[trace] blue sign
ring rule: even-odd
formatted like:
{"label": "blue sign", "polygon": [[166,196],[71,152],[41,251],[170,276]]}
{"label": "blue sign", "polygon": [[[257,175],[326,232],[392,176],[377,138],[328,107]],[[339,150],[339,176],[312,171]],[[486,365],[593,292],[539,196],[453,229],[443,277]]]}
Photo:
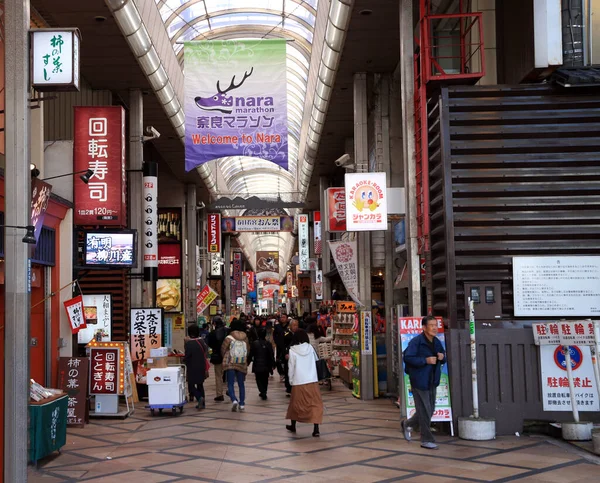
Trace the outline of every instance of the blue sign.
{"label": "blue sign", "polygon": [[[569,346],[568,348],[570,352],[571,364],[572,370],[578,369],[582,364],[584,359],[582,351],[580,350],[578,346]],[[566,371],[566,357],[563,351],[563,346],[558,346],[554,353],[554,360],[557,366],[562,370]]]}

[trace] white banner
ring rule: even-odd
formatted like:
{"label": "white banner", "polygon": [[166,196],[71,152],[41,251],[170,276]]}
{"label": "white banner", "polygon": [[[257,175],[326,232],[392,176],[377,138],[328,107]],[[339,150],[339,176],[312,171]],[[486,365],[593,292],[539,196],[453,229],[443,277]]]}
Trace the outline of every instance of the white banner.
{"label": "white banner", "polygon": [[359,305],[363,306],[358,297],[358,275],[357,252],[357,245],[356,241],[330,241],[329,243],[336,267],[347,291],[352,300]]}
{"label": "white banner", "polygon": [[388,230],[387,215],[387,198],[386,177],[386,173],[350,173],[345,175],[346,219],[346,225],[347,231],[369,231]]}
{"label": "white banner", "polygon": [[102,342],[111,341],[112,333],[112,300],[110,294],[95,294],[93,295],[83,295],[84,314],[86,319],[86,327],[79,330],[78,335],[78,344],[87,344],[92,340],[96,340]]}
{"label": "white banner", "polygon": [[210,276],[214,277],[218,277],[221,276],[221,266],[222,268],[221,258],[220,254],[216,253],[211,253],[210,256]]}
{"label": "white banner", "polygon": [[309,239],[308,214],[298,214],[298,225],[299,247],[299,265],[301,271],[309,271]]}
{"label": "white banner", "polygon": [[323,280],[323,274],[322,270],[316,270],[314,289],[315,289],[315,297],[317,301],[323,300],[322,284]]}
{"label": "white banner", "polygon": [[158,269],[158,256],[157,209],[157,197],[158,193],[157,188],[157,176],[143,176],[143,197],[144,225],[142,242],[143,248],[143,268],[154,268]]}

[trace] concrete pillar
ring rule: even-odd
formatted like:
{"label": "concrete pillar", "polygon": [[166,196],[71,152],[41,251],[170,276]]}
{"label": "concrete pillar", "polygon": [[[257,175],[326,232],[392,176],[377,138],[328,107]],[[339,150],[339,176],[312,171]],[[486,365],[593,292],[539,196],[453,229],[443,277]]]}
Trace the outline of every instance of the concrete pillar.
{"label": "concrete pillar", "polygon": [[[354,157],[356,165],[356,172],[368,172],[368,125],[367,102],[367,73],[355,73],[354,78],[354,102]],[[359,299],[364,305],[364,310],[371,310],[371,232],[358,232],[359,294]],[[360,368],[361,399],[368,400],[373,399],[373,356],[361,354]]]}
{"label": "concrete pillar", "polygon": [[[4,482],[27,482],[29,376],[29,356],[30,290],[28,279],[30,264],[28,257],[30,247],[21,241],[26,232],[22,229],[4,228],[5,244],[5,325],[4,440]],[[30,226],[31,215],[30,211],[31,199],[29,143],[29,54],[30,0],[6,0],[4,4],[5,12],[5,120],[5,150],[6,158],[5,181],[5,225]]]}
{"label": "concrete pillar", "polygon": [[414,60],[413,17],[412,0],[400,0],[400,47],[401,91],[403,128],[404,180],[406,195],[406,240],[409,282],[409,290],[408,302],[411,316],[422,316],[421,299],[420,261],[418,251],[416,190],[416,162],[415,139],[414,104]]}
{"label": "concrete pillar", "polygon": [[[130,102],[129,117],[129,150],[127,179],[128,183],[128,191],[129,225],[132,229],[136,229],[138,234],[138,244],[141,239],[144,228],[143,219],[140,215],[143,209],[142,203],[143,155],[143,145],[142,141],[143,131],[143,97],[140,89],[132,89],[129,93]],[[144,299],[143,294],[144,290],[143,273],[143,252],[140,248],[137,252],[137,267],[138,278],[131,278],[130,287],[130,307],[152,306],[152,300],[147,300],[150,295]],[[144,300],[149,303],[144,304]]]}
{"label": "concrete pillar", "polygon": [[320,177],[319,180],[320,202],[320,208],[322,216],[322,265],[323,277],[322,288],[323,300],[331,300],[331,284],[329,278],[324,276],[331,271],[331,260],[330,249],[328,241],[330,238],[328,219],[328,214],[326,208],[326,195],[325,191],[329,186],[327,177]]}
{"label": "concrete pillar", "polygon": [[186,203],[186,216],[187,234],[186,238],[187,244],[186,271],[186,291],[187,295],[186,299],[185,318],[188,323],[196,322],[197,317],[196,312],[196,300],[197,292],[196,288],[197,276],[196,270],[197,264],[196,257],[197,235],[197,219],[196,196],[196,185],[189,183],[186,187],[187,198]]}

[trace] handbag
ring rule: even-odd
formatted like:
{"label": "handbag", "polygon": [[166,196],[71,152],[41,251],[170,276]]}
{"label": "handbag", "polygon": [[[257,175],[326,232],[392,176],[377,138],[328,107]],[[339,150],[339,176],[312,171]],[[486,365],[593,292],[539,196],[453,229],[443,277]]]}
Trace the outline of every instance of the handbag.
{"label": "handbag", "polygon": [[317,375],[318,381],[320,381],[331,378],[331,374],[328,367],[327,363],[325,359],[319,359],[316,361],[316,365]]}
{"label": "handbag", "polygon": [[201,348],[205,361],[205,378],[208,378],[210,373],[210,363],[207,357],[206,358],[206,353],[204,348],[202,344],[197,340],[199,339],[195,339],[195,340]]}

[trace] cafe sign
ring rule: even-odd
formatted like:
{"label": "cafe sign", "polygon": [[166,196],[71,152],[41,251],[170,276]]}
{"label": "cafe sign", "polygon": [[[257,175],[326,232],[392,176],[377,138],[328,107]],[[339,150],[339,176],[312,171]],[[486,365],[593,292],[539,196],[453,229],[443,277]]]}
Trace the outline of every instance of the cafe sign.
{"label": "cafe sign", "polygon": [[42,92],[53,91],[79,91],[80,81],[80,46],[81,38],[79,30],[75,28],[69,29],[40,29],[31,31],[31,70],[32,86],[37,90]]}

